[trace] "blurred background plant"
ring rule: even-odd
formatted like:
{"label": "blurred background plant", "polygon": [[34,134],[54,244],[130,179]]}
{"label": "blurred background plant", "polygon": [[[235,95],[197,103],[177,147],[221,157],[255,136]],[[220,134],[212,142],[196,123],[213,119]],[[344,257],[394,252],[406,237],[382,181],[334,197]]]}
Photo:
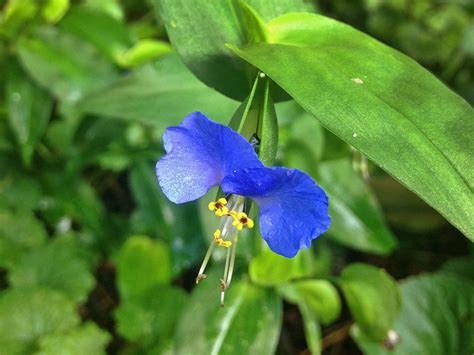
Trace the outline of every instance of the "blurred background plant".
{"label": "blurred background plant", "polygon": [[[185,115],[197,110],[226,125],[240,104],[204,85],[186,68],[170,45],[155,1],[109,0],[0,0],[0,287],[0,354],[170,353],[187,354],[279,353],[288,354],[322,350],[326,354],[382,353],[393,348],[396,353],[469,354],[473,352],[474,261],[472,244],[428,205],[327,130],[293,101],[276,104],[280,127],[279,164],[302,169],[314,177],[330,196],[331,229],[291,261],[265,250],[256,256],[243,240],[237,270],[237,282],[232,286],[225,309],[218,308],[218,276],[211,271],[208,279],[196,288],[193,280],[213,231],[205,201],[176,206],[165,200],[154,177],[154,163],[163,154],[161,137],[165,127],[178,124]],[[474,103],[474,4],[470,1],[434,1],[321,0],[317,2],[301,2],[305,8],[346,22],[416,59],[469,102]],[[213,263],[223,262],[218,254]]]}

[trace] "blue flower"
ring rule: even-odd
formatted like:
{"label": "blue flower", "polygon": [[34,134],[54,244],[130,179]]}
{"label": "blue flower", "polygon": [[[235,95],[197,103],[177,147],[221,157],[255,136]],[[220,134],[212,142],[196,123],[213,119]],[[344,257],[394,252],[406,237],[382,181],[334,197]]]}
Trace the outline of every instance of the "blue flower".
{"label": "blue flower", "polygon": [[169,200],[179,204],[195,200],[205,195],[212,186],[221,185],[225,194],[245,196],[255,201],[259,208],[259,221],[262,236],[268,244],[271,250],[286,257],[293,257],[303,247],[308,248],[312,240],[326,231],[330,223],[328,212],[328,200],[325,192],[303,171],[281,167],[266,168],[259,160],[251,144],[243,137],[229,127],[213,122],[201,113],[195,112],[186,117],[180,125],[168,128],[163,137],[164,147],[167,154],[158,161],[156,169],[159,184]]}
{"label": "blue flower", "polygon": [[205,195],[210,188],[220,185],[226,197],[209,203],[209,209],[222,219],[214,235],[214,242],[207,253],[196,282],[206,277],[203,272],[214,246],[233,247],[227,256],[232,260],[226,262],[226,272],[221,286],[224,291],[228,286],[232,272],[237,233],[245,227],[252,228],[254,223],[247,215],[245,208],[247,198],[251,199],[259,206],[259,223],[261,235],[272,251],[286,257],[294,257],[301,248],[310,246],[311,241],[326,231],[330,223],[328,212],[328,200],[324,191],[305,173],[296,169],[289,169],[282,167],[265,167],[258,158],[252,145],[242,136],[228,127],[211,121],[201,113],[195,112],[186,117],[180,125],[167,128],[163,138],[166,154],[156,163],[156,171],[159,184],[169,200],[179,204],[195,200]]}

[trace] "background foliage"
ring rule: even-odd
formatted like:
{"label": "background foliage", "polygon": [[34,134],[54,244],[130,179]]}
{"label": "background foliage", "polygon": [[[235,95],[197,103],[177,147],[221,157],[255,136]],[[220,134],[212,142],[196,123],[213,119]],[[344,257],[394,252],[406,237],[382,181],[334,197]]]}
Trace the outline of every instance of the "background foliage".
{"label": "background foliage", "polygon": [[[337,31],[328,31],[310,16],[305,26],[307,37],[288,31],[288,19],[270,21],[291,11],[315,12],[349,24],[412,57],[472,105],[474,101],[474,7],[470,1],[382,1],[368,0],[314,1],[252,0],[246,5],[236,1],[100,0],[0,0],[0,354],[82,354],[86,353],[213,354],[324,352],[330,354],[363,353],[471,354],[474,350],[474,264],[472,243],[435,210],[385,172],[389,171],[472,239],[472,165],[461,159],[466,152],[472,157],[472,142],[463,141],[473,124],[471,108],[406,57],[384,61],[385,56],[399,54],[338,23],[326,22]],[[241,237],[236,277],[223,310],[219,306],[218,283],[223,255],[217,254],[208,279],[196,288],[193,281],[216,223],[205,207],[216,194],[213,190],[204,201],[177,206],[168,202],[155,183],[154,164],[163,153],[160,137],[167,126],[178,124],[187,113],[198,110],[226,125],[248,93],[258,67],[278,83],[272,88],[279,125],[278,164],[302,169],[311,175],[329,194],[332,228],[294,259],[285,259],[265,249],[256,253],[254,234]],[[335,83],[358,64],[372,67],[369,79],[357,77],[376,94],[384,92],[383,101]],[[386,106],[397,107],[400,116],[421,124],[443,154],[422,155],[431,148],[423,134],[414,135],[410,128],[376,124],[380,116],[400,122]],[[371,58],[343,52],[324,56],[314,49],[315,37],[321,47],[349,39],[376,50]],[[397,97],[413,93],[412,82],[419,86],[419,105],[400,103]],[[365,143],[364,136],[386,128],[378,145]],[[394,71],[407,86],[395,87],[387,85]],[[281,59],[292,47],[293,68]],[[373,117],[356,130],[351,125],[365,117]],[[380,83],[370,87],[371,73]],[[403,165],[404,156],[414,164]],[[350,106],[357,100],[359,109]]]}

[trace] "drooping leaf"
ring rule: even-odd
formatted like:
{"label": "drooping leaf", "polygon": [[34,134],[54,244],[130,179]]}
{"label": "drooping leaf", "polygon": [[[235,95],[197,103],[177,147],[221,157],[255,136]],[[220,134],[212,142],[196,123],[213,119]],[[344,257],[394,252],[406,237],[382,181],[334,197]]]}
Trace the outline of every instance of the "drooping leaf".
{"label": "drooping leaf", "polygon": [[[329,237],[346,246],[362,251],[384,255],[390,253],[396,245],[397,241],[386,225],[383,216],[376,199],[372,192],[360,175],[353,168],[349,158],[318,161],[318,157],[322,158],[325,145],[317,141],[318,137],[324,142],[324,133],[316,126],[316,130],[306,129],[307,133],[313,134],[314,142],[310,142],[310,136],[305,140],[306,135],[302,134],[300,138],[288,139],[284,151],[283,162],[285,166],[300,169],[310,174],[318,184],[323,187],[329,197],[329,214],[331,218],[331,224],[327,233]],[[319,132],[319,136],[315,136],[315,132]]]}
{"label": "drooping leaf", "polygon": [[133,236],[128,239],[120,250],[117,260],[117,282],[119,291],[121,296],[124,300],[131,299],[139,296],[155,286],[165,284],[169,282],[171,277],[171,264],[169,252],[167,245],[160,241],[151,239],[144,236]]}
{"label": "drooping leaf", "polygon": [[352,335],[363,350],[365,354],[428,354],[432,355],[453,354],[471,354],[474,350],[474,340],[472,336],[474,332],[474,283],[468,279],[451,274],[447,274],[443,271],[432,275],[425,275],[408,278],[400,283],[402,302],[401,312],[392,328],[399,335],[399,340],[392,344],[383,344],[371,341],[365,337],[357,328],[353,330]]}
{"label": "drooping leaf", "polygon": [[394,322],[399,313],[400,307],[400,296],[398,286],[391,276],[384,271],[368,264],[354,263],[344,269],[339,279],[339,282],[352,315],[358,326],[366,336],[377,341],[381,341],[385,339],[389,330],[393,327]]}
{"label": "drooping leaf", "polygon": [[95,281],[93,276],[87,259],[81,257],[78,249],[79,245],[74,240],[65,238],[56,238],[56,239],[40,247],[23,254],[22,256],[12,268],[8,276],[11,287],[37,287],[46,288],[59,291],[68,296],[72,301],[80,303],[84,302],[88,294],[95,285]]}
{"label": "drooping leaf", "polygon": [[42,336],[39,341],[39,354],[44,355],[52,355],[63,354],[72,355],[95,354],[99,355],[106,354],[105,348],[111,339],[111,335],[97,326],[95,323],[88,322],[83,325],[72,329],[65,333],[53,333]]}
{"label": "drooping leaf", "polygon": [[245,281],[234,281],[226,293],[226,304],[222,309],[219,304],[219,282],[218,275],[211,273],[208,278],[199,284],[194,291],[188,304],[181,317],[175,337],[176,341],[175,354],[187,354],[192,353],[201,354],[240,354],[244,353],[261,354],[273,354],[277,344],[281,318],[281,302],[278,296],[270,289],[264,289],[256,287]]}
{"label": "drooping leaf", "polygon": [[7,71],[6,92],[9,122],[18,144],[21,152],[21,156],[25,165],[29,166],[31,164],[33,153],[37,145],[45,130],[51,114],[52,108],[52,99],[46,92],[31,81],[21,68],[16,61],[11,61]]}
{"label": "drooping leaf", "polygon": [[[197,77],[209,86],[234,99],[244,100],[248,93],[256,72],[252,68],[241,61],[230,51],[225,47],[225,43],[233,43],[239,45],[247,43],[249,32],[255,32],[257,23],[246,20],[238,1],[232,0],[180,0],[154,0],[157,12],[164,24],[173,46],[180,55],[184,62]],[[302,0],[273,0],[269,1],[255,0],[245,1],[250,6],[266,20],[289,12],[309,10],[312,6]]]}
{"label": "drooping leaf", "polygon": [[452,92],[413,60],[342,23],[315,14],[289,14],[273,20],[268,25],[271,43],[260,43],[238,48],[233,45],[234,52],[265,73],[286,91],[306,110],[315,116],[325,127],[356,148],[428,202],[470,238],[474,238],[472,191],[473,187],[473,142],[469,135],[474,129],[474,112],[464,100]]}
{"label": "drooping leaf", "polygon": [[86,113],[127,120],[137,121],[154,125],[163,132],[165,128],[171,125],[176,125],[188,114],[195,111],[201,111],[214,120],[227,123],[239,103],[229,99],[200,83],[184,66],[176,55],[167,55],[155,63],[137,69],[127,76],[117,81],[102,91],[96,92],[79,103],[79,109]]}
{"label": "drooping leaf", "polygon": [[329,195],[329,213],[332,218],[330,227],[327,233],[337,242],[355,249],[384,255],[389,253],[397,246],[397,241],[385,223],[382,213],[372,192],[360,175],[354,171],[348,158],[321,162],[317,166],[317,180]]}
{"label": "drooping leaf", "polygon": [[24,288],[20,289],[10,289],[0,294],[0,349],[8,354],[17,354],[32,353],[35,349],[35,343],[43,336],[51,333],[69,330],[76,326],[80,320],[76,312],[74,303],[69,300],[59,292],[51,290],[38,288]]}

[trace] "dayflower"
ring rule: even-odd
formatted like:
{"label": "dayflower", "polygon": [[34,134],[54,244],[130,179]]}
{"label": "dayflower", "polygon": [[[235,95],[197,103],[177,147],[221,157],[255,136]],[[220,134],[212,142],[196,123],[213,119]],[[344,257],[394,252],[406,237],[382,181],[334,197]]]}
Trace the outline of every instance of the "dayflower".
{"label": "dayflower", "polygon": [[259,224],[261,235],[272,251],[286,257],[293,258],[302,247],[308,248],[312,240],[326,231],[330,223],[328,212],[328,202],[326,194],[309,176],[300,170],[281,167],[265,167],[259,159],[254,148],[245,138],[230,128],[212,121],[202,114],[196,112],[187,116],[180,125],[167,128],[163,137],[164,146],[166,153],[156,164],[156,172],[160,187],[170,201],[179,204],[195,200],[205,195],[210,188],[220,185],[225,196],[209,203],[208,208],[221,218],[196,280],[197,283],[206,277],[204,270],[216,245],[228,248],[224,274],[221,284],[221,303],[231,280],[236,251],[237,233],[246,227],[251,229],[255,223],[248,215],[248,198],[252,199],[259,207]]}

